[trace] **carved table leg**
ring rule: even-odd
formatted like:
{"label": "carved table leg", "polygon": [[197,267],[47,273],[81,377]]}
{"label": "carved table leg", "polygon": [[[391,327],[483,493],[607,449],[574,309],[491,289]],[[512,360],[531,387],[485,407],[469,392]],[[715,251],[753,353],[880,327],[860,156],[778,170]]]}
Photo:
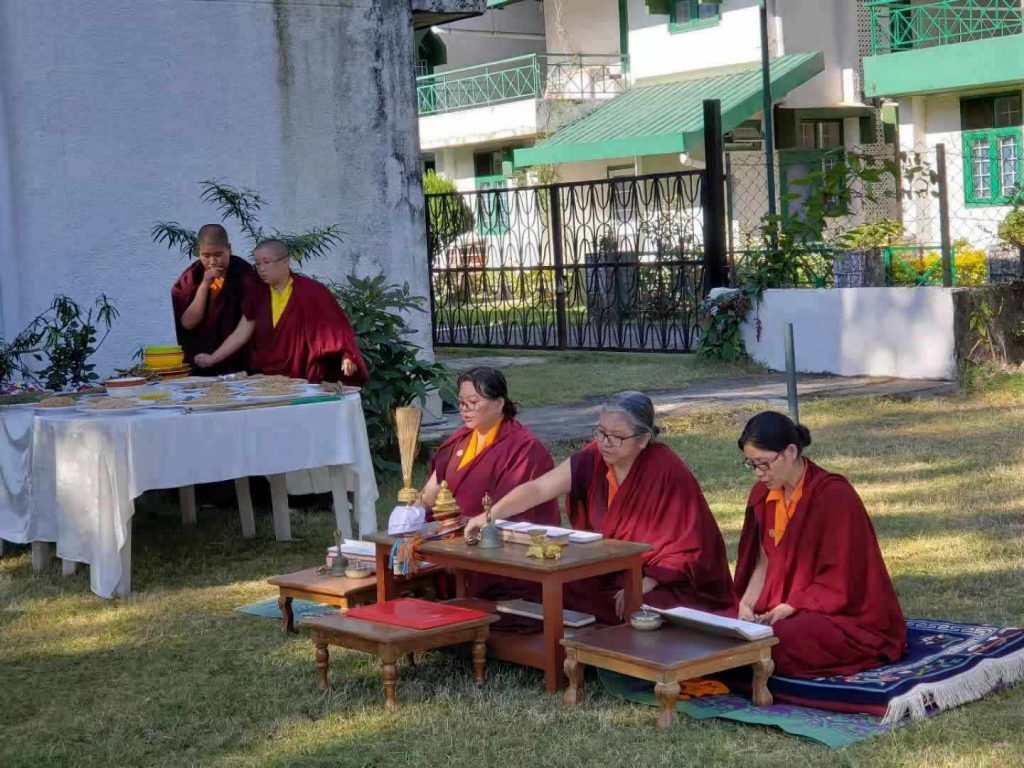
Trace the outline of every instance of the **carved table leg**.
{"label": "carved table leg", "polygon": [[768,689],[767,684],[770,677],[774,671],[774,663],[770,656],[753,664],[753,681],[752,700],[755,706],[771,706],[773,702],[773,697]]}
{"label": "carved table leg", "polygon": [[282,630],[286,633],[295,632],[294,623],[294,617],[292,607],[293,597],[279,596],[278,603],[279,610],[282,616]]}
{"label": "carved table leg", "polygon": [[481,633],[477,635],[473,643],[472,650],[472,654],[474,674],[474,679],[477,686],[483,686],[485,682],[486,642],[486,634]]}
{"label": "carved table leg", "polygon": [[396,691],[397,672],[396,659],[395,654],[388,654],[381,657],[382,665],[382,676],[384,687],[386,708],[394,710],[397,706]]}
{"label": "carved table leg", "polygon": [[681,688],[678,682],[659,682],[655,684],[654,692],[659,701],[661,706],[657,724],[659,728],[667,728],[672,726],[677,720],[677,713],[676,706]]}
{"label": "carved table leg", "polygon": [[564,695],[564,703],[570,706],[576,706],[582,703],[585,667],[578,662],[576,648],[569,648],[567,652],[563,667],[568,680],[568,686]]}
{"label": "carved table leg", "polygon": [[327,643],[318,637],[316,641],[315,652],[316,663],[319,674],[319,687],[321,691],[327,690],[329,686],[329,653]]}

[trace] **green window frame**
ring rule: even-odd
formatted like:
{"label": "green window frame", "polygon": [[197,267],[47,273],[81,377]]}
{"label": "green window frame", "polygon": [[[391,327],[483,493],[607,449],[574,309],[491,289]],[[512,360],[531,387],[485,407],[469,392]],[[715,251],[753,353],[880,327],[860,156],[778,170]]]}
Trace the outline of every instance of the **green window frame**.
{"label": "green window frame", "polygon": [[1008,205],[1013,187],[1024,180],[1022,172],[1022,129],[1018,127],[1003,128],[963,132],[963,166],[965,189],[965,201],[968,206]]}
{"label": "green window frame", "polygon": [[[669,30],[671,34],[683,33],[715,26],[721,22],[721,9],[722,3],[715,3],[699,2],[699,0],[669,0]],[[701,17],[701,6],[713,10],[713,15]]]}
{"label": "green window frame", "polygon": [[[779,194],[781,213],[784,222],[789,222],[793,209],[803,205],[807,197],[820,191],[819,184],[793,184],[792,181],[807,178],[811,172],[823,172],[846,160],[845,148],[839,147],[826,150],[787,150],[778,152],[779,166]],[[839,213],[839,200],[825,200],[826,209]],[[797,188],[791,191],[791,187]]]}
{"label": "green window frame", "polygon": [[475,187],[477,191],[476,208],[475,212],[477,225],[476,229],[479,236],[499,236],[507,234],[509,230],[509,223],[508,196],[497,191],[507,188],[507,178],[503,175],[497,174],[488,176],[479,176],[475,178]]}

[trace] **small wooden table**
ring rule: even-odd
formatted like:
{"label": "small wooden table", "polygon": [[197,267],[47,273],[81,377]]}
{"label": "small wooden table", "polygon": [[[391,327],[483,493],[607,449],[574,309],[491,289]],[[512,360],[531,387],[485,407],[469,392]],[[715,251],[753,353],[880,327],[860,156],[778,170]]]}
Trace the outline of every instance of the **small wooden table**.
{"label": "small wooden table", "polygon": [[753,703],[758,706],[772,705],[772,697],[766,684],[774,669],[770,648],[778,643],[776,636],[750,642],[676,626],[666,625],[655,631],[637,631],[627,624],[581,633],[561,641],[566,650],[565,671],[570,683],[563,699],[573,707],[581,702],[585,664],[655,682],[655,694],[662,705],[657,724],[664,729],[676,721],[676,705],[682,681],[748,665],[753,667]]}
{"label": "small wooden table", "polygon": [[[286,632],[295,632],[292,601],[296,598],[338,607],[343,614],[350,608],[375,602],[377,595],[377,584],[373,574],[364,578],[354,579],[317,573],[317,567],[272,577],[267,582],[279,588],[278,604],[282,617],[282,629]],[[431,598],[435,597],[434,581],[437,568],[423,569],[415,577],[399,578],[398,585],[403,593]]]}
{"label": "small wooden table", "polygon": [[396,707],[397,660],[403,655],[471,642],[475,683],[483,686],[489,625],[499,620],[497,616],[488,615],[467,621],[426,630],[413,629],[341,616],[313,617],[301,620],[299,625],[311,631],[320,679],[319,686],[322,691],[329,687],[329,644],[377,655],[381,660],[386,705],[390,710]]}
{"label": "small wooden table", "polygon": [[[640,609],[642,600],[642,554],[650,549],[650,545],[606,539],[587,544],[570,544],[563,549],[560,560],[539,560],[525,557],[527,546],[508,542],[500,548],[486,549],[468,545],[460,538],[426,542],[419,547],[419,556],[433,565],[451,568],[455,577],[457,597],[467,598],[467,572],[476,572],[540,583],[542,587],[543,619],[543,635],[528,635],[504,633],[496,630],[490,634],[489,651],[491,657],[544,670],[546,691],[553,692],[564,686],[563,663],[565,651],[559,643],[563,636],[563,585],[567,582],[624,571],[625,615]],[[393,599],[395,595],[395,578],[388,567],[388,560],[395,538],[382,532],[364,537],[376,545],[377,601]]]}

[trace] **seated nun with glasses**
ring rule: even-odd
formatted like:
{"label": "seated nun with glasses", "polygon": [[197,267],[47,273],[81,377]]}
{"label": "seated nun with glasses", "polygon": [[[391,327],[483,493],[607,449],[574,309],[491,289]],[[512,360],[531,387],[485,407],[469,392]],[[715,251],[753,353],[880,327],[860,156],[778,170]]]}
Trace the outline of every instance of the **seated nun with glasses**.
{"label": "seated nun with glasses", "polygon": [[[660,430],[654,423],[654,409],[650,398],[636,391],[613,396],[603,405],[593,441],[549,473],[512,491],[492,508],[496,519],[506,518],[566,494],[569,523],[576,529],[600,532],[607,538],[651,544],[652,548],[643,555],[643,588],[645,604],[663,608],[685,606],[714,612],[734,608],[732,584],[723,537],[696,480],[684,462],[668,447],[654,440]],[[600,622],[613,623],[623,618],[624,599],[622,575],[617,574],[566,584],[564,596],[565,607],[594,614]],[[466,535],[471,535],[485,523],[480,516],[470,521]]]}
{"label": "seated nun with glasses", "polygon": [[771,625],[780,641],[772,653],[777,673],[800,677],[848,675],[898,660],[904,653],[906,637],[905,621],[871,522],[860,497],[845,477],[825,471],[802,455],[811,442],[810,432],[781,413],[764,412],[748,421],[738,442],[746,467],[754,472],[756,482],[749,496],[740,542],[735,581],[739,619]]}

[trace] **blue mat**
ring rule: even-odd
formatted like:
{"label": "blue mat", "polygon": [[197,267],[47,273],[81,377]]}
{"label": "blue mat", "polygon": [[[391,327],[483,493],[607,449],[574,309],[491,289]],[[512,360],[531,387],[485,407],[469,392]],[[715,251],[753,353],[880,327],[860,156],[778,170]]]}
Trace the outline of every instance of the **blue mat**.
{"label": "blue mat", "polygon": [[[314,602],[298,599],[292,601],[293,616],[296,622],[302,618],[335,614],[339,613],[337,608]],[[278,606],[277,597],[239,607],[235,610],[243,613],[260,617],[281,620],[282,616]]]}
{"label": "blue mat", "polygon": [[[778,727],[791,734],[811,739],[836,749],[973,700],[1024,678],[1024,629],[907,619],[908,651],[900,662],[849,676],[805,679],[774,675],[768,683],[777,704],[763,708],[753,706],[748,697],[733,694],[678,702],[677,710],[697,719],[716,717]],[[651,683],[600,670],[600,680],[610,692],[625,699],[658,706]]]}

